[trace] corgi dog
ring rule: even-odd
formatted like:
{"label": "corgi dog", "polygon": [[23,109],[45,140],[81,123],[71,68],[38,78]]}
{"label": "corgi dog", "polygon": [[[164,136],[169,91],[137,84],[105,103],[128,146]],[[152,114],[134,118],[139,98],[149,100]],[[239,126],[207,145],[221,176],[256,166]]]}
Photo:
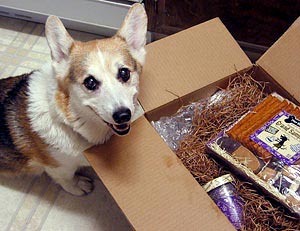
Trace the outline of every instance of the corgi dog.
{"label": "corgi dog", "polygon": [[137,107],[137,98],[139,87],[139,79],[145,59],[146,53],[145,49],[147,26],[147,17],[144,8],[141,4],[134,4],[129,10],[120,29],[113,37],[85,42],[76,41],[70,36],[60,20],[54,16],[48,17],[45,27],[45,33],[51,53],[52,62],[39,70],[23,75],[0,80],[0,172],[4,174],[40,173],[45,172],[66,191],[74,195],[80,196],[90,193],[93,189],[93,182],[87,177],[74,175],[79,166],[89,165],[82,154],[85,150],[93,145],[102,144],[110,138],[113,133],[122,136],[129,132],[132,119]]}

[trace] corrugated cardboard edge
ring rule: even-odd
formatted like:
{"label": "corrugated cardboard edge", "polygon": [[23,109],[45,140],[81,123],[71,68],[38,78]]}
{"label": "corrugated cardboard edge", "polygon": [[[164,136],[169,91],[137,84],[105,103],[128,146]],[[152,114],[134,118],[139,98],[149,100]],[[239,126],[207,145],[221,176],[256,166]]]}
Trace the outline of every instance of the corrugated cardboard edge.
{"label": "corrugated cardboard edge", "polygon": [[218,17],[209,21],[193,27],[186,30],[147,45],[147,57],[141,78],[139,99],[145,111],[148,112],[174,100],[177,96],[181,97],[204,87],[236,72],[250,67],[252,64],[249,59],[222,23]]}
{"label": "corrugated cardboard edge", "polygon": [[[147,120],[143,117],[134,122],[131,133],[125,137],[113,137],[107,144],[98,146],[85,151],[85,155],[128,219],[136,230],[235,230],[224,215],[217,207],[176,156],[162,140]],[[174,93],[181,97],[222,79],[233,74],[237,71],[249,68],[253,65],[218,18],[207,22],[154,43],[147,46],[148,55],[141,79],[139,100],[146,112],[152,110],[168,103],[175,99]]]}
{"label": "corrugated cardboard edge", "polygon": [[300,83],[300,18],[298,18],[291,26],[267,51],[256,63],[265,71],[287,91],[300,103],[300,93],[299,89]]}
{"label": "corrugated cardboard edge", "polygon": [[180,161],[159,136],[155,130],[143,116],[135,122],[129,135],[124,137],[118,137],[114,136],[107,144],[95,147],[86,151],[85,155],[115,200],[130,222],[136,230],[232,230],[234,229],[222,212],[217,207]]}

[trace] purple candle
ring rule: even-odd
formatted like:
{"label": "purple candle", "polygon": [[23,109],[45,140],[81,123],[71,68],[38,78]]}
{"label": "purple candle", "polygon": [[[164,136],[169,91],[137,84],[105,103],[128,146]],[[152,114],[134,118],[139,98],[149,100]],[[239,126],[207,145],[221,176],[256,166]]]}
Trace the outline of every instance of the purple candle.
{"label": "purple candle", "polygon": [[226,174],[211,181],[204,185],[203,187],[208,194],[230,221],[234,225],[236,229],[240,229],[242,225],[243,217],[243,204],[242,200],[238,196],[235,188],[233,184],[232,185],[233,179],[230,174]]}

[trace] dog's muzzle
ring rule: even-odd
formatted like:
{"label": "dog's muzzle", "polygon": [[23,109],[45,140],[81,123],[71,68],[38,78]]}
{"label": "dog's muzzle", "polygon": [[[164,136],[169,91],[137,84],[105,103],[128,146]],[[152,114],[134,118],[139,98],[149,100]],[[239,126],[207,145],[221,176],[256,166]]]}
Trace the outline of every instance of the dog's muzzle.
{"label": "dog's muzzle", "polygon": [[120,136],[125,135],[129,132],[130,128],[131,112],[129,108],[125,107],[120,107],[113,113],[112,117],[116,124],[110,124],[110,126],[115,133]]}
{"label": "dog's muzzle", "polygon": [[[102,119],[102,121],[106,123],[117,135],[122,136],[128,134],[130,130],[130,126],[131,112],[128,113],[127,110],[124,116],[124,112],[121,111],[122,114],[117,116],[123,119],[123,123],[116,124],[112,124]],[[93,108],[89,106],[90,109],[97,115],[101,118],[97,112]],[[114,120],[116,120],[115,117]],[[122,121],[117,121],[120,122]],[[127,116],[126,114],[127,112]]]}

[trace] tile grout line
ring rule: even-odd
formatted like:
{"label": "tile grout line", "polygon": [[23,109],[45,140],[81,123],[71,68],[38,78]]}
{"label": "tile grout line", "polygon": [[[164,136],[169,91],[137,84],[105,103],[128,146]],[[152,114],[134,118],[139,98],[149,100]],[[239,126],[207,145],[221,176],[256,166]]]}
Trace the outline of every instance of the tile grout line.
{"label": "tile grout line", "polygon": [[42,199],[43,195],[45,195],[46,192],[49,187],[50,181],[47,177],[47,179],[45,183],[46,184],[43,189],[43,191],[42,189],[39,195],[38,193],[38,197],[35,204],[34,203],[33,207],[30,212],[26,219],[26,221],[20,230],[24,231],[28,228],[27,227],[36,211]]}
{"label": "tile grout line", "polygon": [[[47,54],[49,53],[44,53],[40,51],[29,50],[39,54]],[[0,54],[3,54],[1,53],[6,54],[6,51],[0,51]],[[15,54],[12,56],[17,56]],[[41,36],[40,38],[42,38]]]}
{"label": "tile grout line", "polygon": [[[18,33],[22,33],[26,34],[23,32],[27,25],[33,24],[33,26],[30,31],[27,32],[25,37],[23,43],[18,46],[17,45],[17,49],[22,49],[27,41],[29,40],[30,34],[31,36],[37,26],[37,24],[32,22],[29,22],[27,21],[24,27],[23,27],[21,32]],[[11,76],[15,75],[14,74],[17,70],[19,66],[20,65],[16,66],[15,67],[11,73]],[[23,58],[22,59],[23,61]]]}
{"label": "tile grout line", "polygon": [[59,187],[56,193],[55,197],[52,204],[49,207],[43,216],[37,230],[38,231],[42,230],[43,227],[47,219],[49,214],[53,207],[61,191],[61,190]]}
{"label": "tile grout line", "polygon": [[0,75],[1,77],[3,72],[4,74],[5,69],[6,71],[7,65],[5,65],[5,67],[0,71]]}
{"label": "tile grout line", "polygon": [[[13,41],[5,48],[7,49],[13,47],[20,50],[20,49],[24,49],[24,47],[26,43],[31,38],[32,33],[37,30],[38,26],[37,24],[31,24],[30,22],[26,22],[22,28],[15,37]],[[30,191],[33,187],[34,185],[37,181],[37,177],[34,177],[34,178],[31,182],[26,190],[25,194],[19,204],[10,221],[7,226],[6,230],[10,230],[12,227],[16,218],[22,207]],[[37,208],[40,203],[41,198],[46,192],[49,186],[49,180],[48,180],[45,186],[39,195],[39,200],[37,200],[35,204],[26,219],[26,221],[21,229],[22,230],[26,230],[27,226],[30,222],[30,221],[34,214]],[[39,31],[38,30],[37,37],[33,39],[33,44],[27,49],[26,50],[30,52],[32,48],[37,42],[40,37],[39,37],[43,32],[43,30]],[[24,37],[24,40],[18,46],[14,46],[12,45],[21,35],[22,32]],[[11,77],[17,71],[18,67],[22,67],[19,65],[14,65],[14,68],[10,75]],[[24,31],[29,25],[33,25],[27,33],[24,33]],[[15,52],[14,54],[13,52],[12,57],[17,56]],[[24,56],[26,57],[22,57],[22,61],[23,60],[28,57]],[[6,53],[4,52],[0,52],[4,54]],[[2,72],[5,71],[5,67]],[[40,226],[43,225],[42,223]],[[49,210],[48,213],[50,212]],[[45,219],[46,221],[46,216]]]}
{"label": "tile grout line", "polygon": [[17,215],[22,207],[23,204],[27,196],[34,184],[37,180],[37,176],[33,178],[25,192],[22,199],[19,203],[16,210],[11,218],[11,219],[7,226],[5,230],[8,231],[9,231],[14,222],[16,217],[17,217]]}
{"label": "tile grout line", "polygon": [[[26,22],[21,29],[21,30],[17,32],[16,36],[14,38],[10,43],[9,45],[5,45],[6,47],[6,51],[10,46],[11,48],[11,44],[15,41],[16,41],[16,40],[20,34],[21,32],[22,34],[22,30],[23,32],[27,24]],[[2,69],[2,71],[0,72],[1,76],[3,72],[4,74],[4,72],[7,68],[7,64],[6,67]],[[4,52],[3,52],[4,54],[6,53]]]}

